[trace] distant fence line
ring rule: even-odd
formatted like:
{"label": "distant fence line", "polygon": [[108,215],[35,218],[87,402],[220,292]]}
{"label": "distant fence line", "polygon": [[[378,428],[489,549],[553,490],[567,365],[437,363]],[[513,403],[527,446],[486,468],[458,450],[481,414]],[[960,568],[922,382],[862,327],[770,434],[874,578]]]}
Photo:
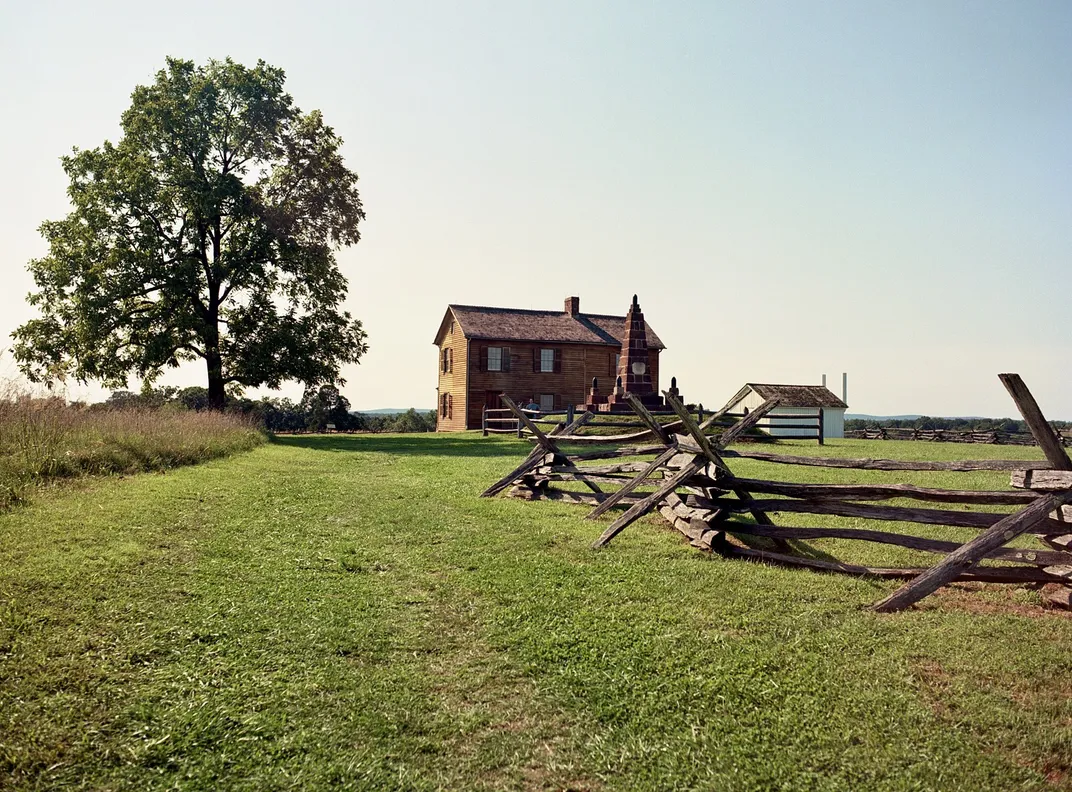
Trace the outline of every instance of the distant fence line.
{"label": "distant fence line", "polygon": [[[996,430],[989,431],[879,427],[881,428],[846,430],[845,437],[855,439],[884,440],[909,440],[939,442],[1014,445],[1038,445],[1029,432],[1011,432]],[[1072,447],[1072,437],[1062,433],[1058,433],[1063,445]]]}
{"label": "distant fence line", "polygon": [[[824,416],[820,408],[813,412],[789,415],[767,415],[754,423],[753,428],[769,434],[774,440],[817,440],[820,445],[824,444],[825,436]],[[531,434],[509,408],[491,408],[484,406],[482,413],[482,432],[484,437],[490,434],[516,434],[519,439]],[[519,408],[520,412],[527,416],[532,423],[553,426],[572,423],[578,411],[572,405],[564,410],[542,411]],[[629,420],[629,414],[611,413],[596,413],[597,419],[589,425],[594,428],[644,429],[646,424],[637,420]],[[719,426],[746,417],[747,413],[722,412]],[[700,423],[704,422],[705,412],[701,404],[694,410],[685,409]],[[675,416],[671,411],[652,411],[653,416]],[[554,420],[553,416],[561,416],[562,420]],[[606,417],[618,420],[602,420]]]}
{"label": "distant fence line", "polygon": [[[968,430],[880,427],[878,428],[845,430],[844,437],[848,439],[895,440],[1032,446],[1037,444],[1030,432],[1011,432],[999,430]],[[820,409],[813,414],[767,416],[754,427],[769,432],[773,439],[800,439],[817,440],[822,445],[826,436]],[[485,408],[482,417],[482,434],[508,433],[523,437],[529,433],[508,408]],[[555,416],[562,416],[567,424],[572,422],[576,409],[550,411],[522,410],[534,423],[552,426],[563,421],[551,419]],[[604,428],[639,428],[643,425],[627,416],[607,413],[596,415],[616,418],[620,420],[600,420],[592,425]],[[1056,432],[1065,447],[1072,447],[1072,432]],[[692,412],[700,423],[704,418],[703,407]],[[745,416],[739,413],[725,413],[723,417],[729,419],[739,419]],[[786,434],[788,428],[798,429],[800,433]]]}

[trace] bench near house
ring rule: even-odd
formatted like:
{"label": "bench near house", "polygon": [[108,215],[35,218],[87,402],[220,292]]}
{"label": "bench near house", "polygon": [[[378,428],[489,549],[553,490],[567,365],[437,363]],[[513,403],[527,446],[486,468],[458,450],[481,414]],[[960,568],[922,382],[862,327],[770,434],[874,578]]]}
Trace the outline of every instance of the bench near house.
{"label": "bench near house", "polygon": [[[604,393],[611,390],[617,377],[622,343],[626,328],[626,317],[581,313],[579,297],[568,297],[562,312],[456,305],[449,305],[433,343],[438,347],[437,428],[440,432],[480,428],[483,408],[501,408],[499,394],[505,392],[519,404],[534,400],[542,410],[564,409],[568,404],[584,405],[595,377]],[[658,393],[658,360],[663,344],[645,321],[651,382]]]}

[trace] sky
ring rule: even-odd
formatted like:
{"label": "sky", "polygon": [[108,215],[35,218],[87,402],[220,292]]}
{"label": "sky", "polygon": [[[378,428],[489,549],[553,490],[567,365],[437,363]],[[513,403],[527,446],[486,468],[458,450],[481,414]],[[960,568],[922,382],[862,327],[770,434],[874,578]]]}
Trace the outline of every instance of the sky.
{"label": "sky", "polygon": [[[119,120],[136,85],[150,83],[168,56],[278,65],[298,108],[319,110],[344,140],[343,156],[356,173],[367,214],[360,243],[337,254],[350,286],[345,307],[365,323],[370,349],[359,365],[346,366],[344,394],[357,409],[435,406],[437,354],[432,342],[448,303],[561,310],[565,296],[578,295],[584,312],[624,314],[634,293],[666,347],[659,369],[692,401],[721,406],[744,382],[818,383],[825,372],[836,393],[847,371],[850,413],[1015,416],[997,373],[1021,373],[1048,418],[1072,420],[1072,45],[1072,3],[1035,1],[595,2],[238,2],[0,2],[0,350],[0,379],[16,376],[8,334],[35,314],[24,298],[35,287],[25,265],[48,251],[36,228],[68,212],[61,155],[120,137]],[[201,363],[166,373],[160,384],[204,385]],[[105,390],[74,384],[71,398],[101,398]]]}

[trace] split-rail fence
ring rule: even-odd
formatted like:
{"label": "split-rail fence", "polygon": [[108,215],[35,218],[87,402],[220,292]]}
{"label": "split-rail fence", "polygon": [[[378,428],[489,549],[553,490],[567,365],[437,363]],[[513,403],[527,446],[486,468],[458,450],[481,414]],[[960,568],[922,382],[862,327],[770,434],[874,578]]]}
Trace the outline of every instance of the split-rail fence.
{"label": "split-rail fence", "polygon": [[[1033,446],[1037,444],[1031,432],[1010,432],[998,430],[973,430],[927,429],[887,427],[846,430],[845,437],[853,439],[886,440],[905,440],[920,441]],[[1065,433],[1058,433],[1059,440],[1067,447],[1072,445],[1072,435]]]}
{"label": "split-rail fence", "polygon": [[[753,426],[753,439],[765,436],[769,439],[788,440],[817,440],[819,445],[823,445],[826,438],[823,411],[819,407],[813,412],[806,412],[789,415],[766,415]],[[485,405],[482,416],[482,433],[485,437],[491,434],[515,434],[520,438],[532,435],[525,423],[518,418],[514,410],[508,407],[491,409]],[[563,422],[569,425],[576,416],[575,406],[571,405],[566,410],[538,411],[520,408],[533,424],[552,428]],[[628,414],[598,414],[599,420],[591,425],[603,429],[623,429],[646,430],[646,426],[642,421],[631,419]],[[701,403],[695,410],[688,410],[689,414],[694,416],[697,423],[705,421],[705,412]],[[675,417],[676,413],[672,411],[650,411],[651,415],[660,420]],[[724,412],[721,417],[725,419],[738,419],[746,417],[747,413],[736,413]]]}
{"label": "split-rail fence", "polygon": [[[585,433],[594,415],[588,412],[545,433],[504,394],[503,401],[528,433],[535,447],[525,460],[482,494],[489,497],[507,490],[514,498],[560,500],[594,507],[587,518],[597,519],[612,509],[623,509],[593,544],[600,549],[644,514],[656,511],[698,548],[752,561],[844,574],[906,580],[904,585],[872,607],[879,612],[903,610],[951,581],[1046,585],[1051,601],[1068,607],[1072,580],[1072,477],[1072,461],[1018,374],[1001,374],[1002,381],[1044,453],[1047,462],[995,460],[941,462],[796,456],[729,446],[755,427],[779,402],[772,398],[745,417],[729,416],[728,405],[699,422],[672,393],[664,394],[678,420],[663,424],[635,398],[629,399],[642,430],[615,435]],[[737,458],[797,467],[820,466],[867,471],[1008,471],[1012,489],[998,492],[925,487],[909,484],[813,484],[737,477],[730,468]],[[932,567],[864,566],[816,556],[804,542],[823,538],[858,540],[925,551],[944,556]],[[776,524],[770,515],[811,514],[899,523],[951,526],[977,530],[977,537],[962,543],[885,530],[848,527],[798,527]],[[1024,534],[1035,535],[1046,549],[1008,546]],[[964,506],[1014,506],[1013,513],[964,510]],[[908,499],[941,506],[884,506],[889,499]],[[580,483],[588,492],[555,487],[558,482]],[[565,450],[588,445],[592,450]]]}

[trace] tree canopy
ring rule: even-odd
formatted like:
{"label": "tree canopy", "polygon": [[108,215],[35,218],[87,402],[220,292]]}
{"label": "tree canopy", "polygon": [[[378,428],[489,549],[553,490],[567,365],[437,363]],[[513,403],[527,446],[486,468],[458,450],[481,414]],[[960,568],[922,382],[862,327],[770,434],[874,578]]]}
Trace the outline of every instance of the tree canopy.
{"label": "tree canopy", "polygon": [[261,62],[249,69],[228,59],[203,65],[170,57],[151,85],[137,87],[121,122],[121,139],[63,157],[73,209],[65,219],[45,222],[40,229],[49,246],[49,254],[28,264],[38,289],[27,298],[42,314],[15,331],[15,357],[30,380],[50,382],[70,375],[80,381],[97,380],[109,387],[124,387],[132,374],[150,383],[166,368],[200,358],[206,362],[209,404],[223,407],[226,385],[278,387],[283,381],[341,384],[341,364],[357,362],[368,347],[361,323],[341,308],[348,287],[334,253],[360,240],[358,225],[365,217],[354,174],[340,157],[341,140],[316,111],[302,113],[283,89],[284,71]]}
{"label": "tree canopy", "polygon": [[299,407],[302,412],[307,416],[306,427],[309,431],[322,432],[330,426],[343,431],[357,428],[356,421],[350,413],[350,403],[331,383],[316,387],[307,386]]}

